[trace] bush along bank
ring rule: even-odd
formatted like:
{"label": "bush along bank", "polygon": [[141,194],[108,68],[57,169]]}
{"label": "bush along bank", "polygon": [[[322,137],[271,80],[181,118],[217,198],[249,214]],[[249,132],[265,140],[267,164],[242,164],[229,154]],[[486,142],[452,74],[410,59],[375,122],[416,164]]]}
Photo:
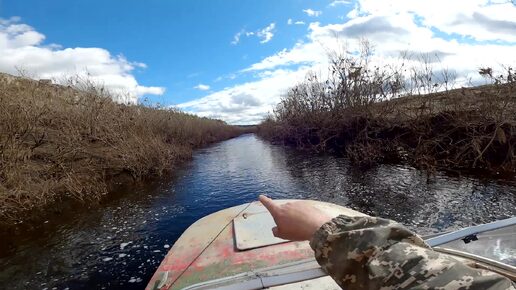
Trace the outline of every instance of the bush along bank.
{"label": "bush along bank", "polygon": [[476,87],[453,89],[453,72],[446,70],[434,71],[428,56],[420,55],[417,60],[418,66],[407,67],[407,62],[401,63],[397,66],[374,67],[369,64],[370,50],[365,46],[360,56],[331,56],[329,78],[323,82],[317,75],[309,74],[305,81],[290,89],[284,96],[273,112],[258,126],[258,135],[275,143],[318,152],[332,152],[345,155],[356,165],[366,167],[385,162],[407,162],[417,167],[432,171],[438,168],[453,170],[481,170],[496,174],[503,173],[513,176],[516,170],[516,76],[512,68],[506,66],[502,74],[497,74],[490,68],[480,68],[479,73],[486,85]]}
{"label": "bush along bank", "polygon": [[0,226],[14,225],[30,218],[31,214],[45,209],[60,201],[71,200],[89,203],[100,199],[109,193],[115,180],[126,180],[137,181],[162,175],[173,170],[173,166],[191,157],[193,149],[215,142],[234,137],[244,132],[241,128],[230,126],[221,121],[198,117],[172,109],[153,108],[137,105],[126,105],[115,103],[107,91],[79,78],[69,80],[70,86],[63,86],[0,74]]}

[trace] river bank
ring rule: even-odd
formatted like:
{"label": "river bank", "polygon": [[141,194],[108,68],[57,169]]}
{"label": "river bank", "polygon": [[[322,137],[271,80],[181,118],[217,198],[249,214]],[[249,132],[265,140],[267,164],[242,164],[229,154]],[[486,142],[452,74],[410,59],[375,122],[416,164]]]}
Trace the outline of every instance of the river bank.
{"label": "river bank", "polygon": [[495,176],[501,173],[512,177],[516,171],[516,76],[510,67],[499,73],[490,68],[479,68],[479,74],[487,85],[465,88],[453,89],[450,71],[432,69],[432,64],[418,59],[419,64],[409,68],[403,63],[398,67],[371,67],[367,55],[357,56],[342,56],[331,59],[330,76],[326,82],[316,75],[308,75],[306,80],[288,91],[272,113],[258,128],[258,135],[274,143],[317,152],[331,152],[346,156],[355,164],[361,167],[370,167],[380,163],[406,163],[432,172],[438,169],[462,171],[480,171]]}
{"label": "river bank", "polygon": [[0,74],[0,227],[9,227],[27,223],[59,210],[55,205],[61,205],[69,201],[85,204],[94,203],[102,199],[116,188],[118,184],[136,183],[146,179],[162,176],[173,171],[175,166],[190,158],[194,149],[237,136],[245,132],[242,128],[228,125],[221,121],[198,117],[173,109],[147,107],[139,105],[125,105],[113,102],[114,95],[87,80],[69,79],[69,86],[55,85],[48,81],[37,81]]}

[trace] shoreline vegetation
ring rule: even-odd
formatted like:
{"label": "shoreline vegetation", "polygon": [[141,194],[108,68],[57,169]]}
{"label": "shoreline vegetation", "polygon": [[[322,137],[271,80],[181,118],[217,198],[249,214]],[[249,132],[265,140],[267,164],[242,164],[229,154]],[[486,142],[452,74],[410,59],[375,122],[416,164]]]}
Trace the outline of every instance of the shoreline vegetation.
{"label": "shoreline vegetation", "polygon": [[138,105],[125,105],[114,102],[110,93],[101,87],[77,77],[68,79],[66,85],[57,85],[47,81],[39,81],[0,73],[0,226],[5,227],[19,225],[65,201],[77,201],[83,204],[99,201],[106,196],[120,183],[133,183],[172,172],[175,166],[191,157],[193,149],[240,135],[253,129],[227,125],[222,121],[199,117],[174,109],[154,108]]}
{"label": "shoreline vegetation", "polygon": [[450,69],[434,68],[440,62],[430,55],[420,55],[416,57],[403,57],[397,66],[373,66],[370,59],[372,55],[369,43],[362,43],[362,52],[358,55],[329,55],[329,78],[324,78],[312,73],[307,75],[306,80],[288,91],[274,110],[258,127],[257,135],[274,143],[317,152],[328,152],[347,156],[353,164],[366,168],[382,163],[407,163],[431,173],[438,169],[450,170],[455,172],[476,171],[494,175],[514,176],[516,168],[516,73],[512,67],[503,67],[500,73],[488,67],[478,69],[482,82],[480,86],[462,87],[455,85],[456,75]]}

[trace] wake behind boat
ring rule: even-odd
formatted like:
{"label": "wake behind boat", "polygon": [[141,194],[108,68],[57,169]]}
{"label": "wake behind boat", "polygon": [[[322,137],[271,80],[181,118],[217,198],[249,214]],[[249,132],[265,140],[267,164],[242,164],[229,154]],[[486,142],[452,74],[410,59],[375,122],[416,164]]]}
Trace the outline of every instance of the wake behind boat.
{"label": "wake behind boat", "polygon": [[[270,229],[275,225],[270,214],[259,201],[222,210],[202,218],[189,227],[172,247],[147,285],[147,289],[291,289],[342,289],[319,266],[313,256],[313,252],[308,243],[288,241],[274,237]],[[456,232],[433,236],[426,239],[427,243],[439,251],[445,252],[465,261],[472,266],[491,270],[516,280],[516,217],[506,220],[465,229]],[[312,205],[332,215],[364,216],[364,214],[354,210],[325,202],[309,201]],[[279,205],[293,200],[275,200]]]}

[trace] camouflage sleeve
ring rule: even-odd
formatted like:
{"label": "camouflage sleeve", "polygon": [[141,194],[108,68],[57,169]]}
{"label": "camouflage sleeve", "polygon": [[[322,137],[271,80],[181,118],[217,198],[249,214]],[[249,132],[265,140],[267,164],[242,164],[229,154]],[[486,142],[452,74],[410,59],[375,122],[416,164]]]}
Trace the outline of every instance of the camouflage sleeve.
{"label": "camouflage sleeve", "polygon": [[390,220],[371,217],[353,217],[339,216],[321,227],[315,234],[310,243],[315,252],[315,257],[324,270],[344,289],[450,289],[515,289],[513,284],[510,280],[495,273],[469,267],[450,256],[433,251],[422,239],[401,225]]}

